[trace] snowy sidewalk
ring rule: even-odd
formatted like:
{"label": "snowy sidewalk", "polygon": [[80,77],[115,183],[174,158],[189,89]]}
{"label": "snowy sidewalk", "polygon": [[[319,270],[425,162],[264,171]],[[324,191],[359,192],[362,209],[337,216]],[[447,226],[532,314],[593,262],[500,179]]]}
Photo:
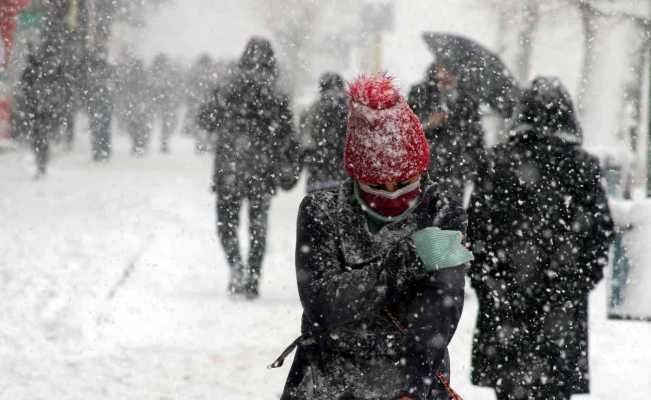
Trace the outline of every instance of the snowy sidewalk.
{"label": "snowy sidewalk", "polygon": [[[289,367],[271,371],[265,368],[299,332],[300,308],[293,273],[294,223],[303,188],[279,195],[272,204],[269,242],[260,301],[252,303],[232,302],[225,295],[227,269],[214,233],[214,198],[208,190],[213,156],[195,157],[191,143],[177,136],[173,140],[171,156],[152,154],[139,160],[128,157],[125,139],[118,137],[115,156],[109,164],[91,164],[85,145],[72,154],[55,152],[49,176],[44,181],[32,181],[32,155],[23,151],[0,153],[0,294],[0,400],[67,399],[228,399],[277,400]],[[603,283],[591,297],[591,328],[592,394],[588,399],[647,399],[651,394],[651,324],[605,320],[605,288]],[[468,400],[494,399],[490,390],[473,388],[469,383],[469,358],[476,304],[474,297],[469,296],[460,328],[452,343],[453,385]]]}

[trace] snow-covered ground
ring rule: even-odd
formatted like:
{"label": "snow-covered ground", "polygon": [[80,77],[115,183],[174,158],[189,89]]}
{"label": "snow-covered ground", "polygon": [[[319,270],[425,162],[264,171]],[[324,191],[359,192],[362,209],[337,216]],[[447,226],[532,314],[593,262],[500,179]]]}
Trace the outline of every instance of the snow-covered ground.
{"label": "snow-covered ground", "polygon": [[[80,135],[74,153],[55,152],[48,178],[34,182],[32,156],[22,149],[0,155],[0,400],[188,399],[277,400],[289,367],[271,371],[266,367],[298,333],[300,312],[293,271],[294,222],[302,188],[275,197],[272,206],[268,253],[265,263],[261,298],[254,303],[232,302],[225,294],[227,268],[214,233],[214,198],[208,190],[212,156],[195,157],[189,139],[174,137],[171,155],[152,154],[140,159],[130,158],[125,138],[117,137],[115,155],[110,164],[91,164],[85,135]],[[651,323],[606,320],[606,287],[602,283],[591,297],[591,335],[592,395],[583,398],[642,400],[651,397]],[[452,343],[453,385],[467,400],[494,399],[491,391],[469,385],[469,357],[476,306],[476,299],[469,293],[460,327]]]}

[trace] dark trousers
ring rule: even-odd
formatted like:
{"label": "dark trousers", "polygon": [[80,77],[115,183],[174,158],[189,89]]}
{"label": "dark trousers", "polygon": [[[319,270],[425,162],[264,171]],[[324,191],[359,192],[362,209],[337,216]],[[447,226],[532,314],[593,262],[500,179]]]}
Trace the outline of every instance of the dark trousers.
{"label": "dark trousers", "polygon": [[161,116],[161,152],[165,153],[169,151],[169,144],[170,138],[176,128],[177,124],[177,116],[175,110],[169,110],[169,112],[163,113]]}
{"label": "dark trousers", "polygon": [[63,133],[64,142],[67,150],[71,150],[73,146],[74,142],[74,120],[75,114],[71,110],[64,115],[62,119],[62,125],[64,130]]}
{"label": "dark trousers", "polygon": [[[246,280],[240,284],[257,287],[261,272],[262,264],[266,247],[266,239],[268,219],[268,213],[271,197],[265,194],[249,196],[248,198],[243,195],[231,193],[218,189],[216,209],[217,213],[217,232],[232,273]],[[240,251],[238,234],[239,226],[239,215],[244,199],[248,199],[249,232],[249,251],[247,263],[244,265]]]}
{"label": "dark trousers", "polygon": [[38,124],[34,124],[34,128],[32,132],[32,147],[35,155],[37,170],[37,175],[44,175],[46,171],[48,160],[49,162],[49,140],[48,135],[49,131],[49,127],[43,126]]}
{"label": "dark trousers", "polygon": [[132,154],[139,156],[144,154],[147,150],[149,143],[151,132],[151,123],[143,118],[142,120],[135,120],[127,122],[127,126],[128,132],[131,137],[132,141]]}
{"label": "dark trousers", "polygon": [[89,124],[90,126],[92,144],[91,148],[93,161],[107,160],[111,154],[111,118],[110,114],[100,113],[91,113]]}

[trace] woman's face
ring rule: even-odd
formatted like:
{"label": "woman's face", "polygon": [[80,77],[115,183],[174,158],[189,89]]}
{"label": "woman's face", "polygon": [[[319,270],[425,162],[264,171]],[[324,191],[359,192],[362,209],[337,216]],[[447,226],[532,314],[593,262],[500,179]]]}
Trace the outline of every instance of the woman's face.
{"label": "woman's face", "polygon": [[372,188],[378,190],[383,190],[389,192],[394,192],[420,179],[421,175],[420,174],[406,180],[386,183],[387,184],[373,184],[361,182]]}
{"label": "woman's face", "polygon": [[436,78],[437,76],[439,90],[445,93],[453,91],[457,86],[457,77],[450,71],[449,71],[444,67],[439,65],[437,68]]}

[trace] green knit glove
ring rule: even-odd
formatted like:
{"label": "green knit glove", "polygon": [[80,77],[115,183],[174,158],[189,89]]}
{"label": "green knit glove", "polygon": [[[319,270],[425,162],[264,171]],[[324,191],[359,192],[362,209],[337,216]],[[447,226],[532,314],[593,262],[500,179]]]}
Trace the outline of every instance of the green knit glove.
{"label": "green knit glove", "polygon": [[428,227],[421,230],[414,232],[411,237],[415,245],[417,254],[423,263],[427,272],[433,272],[438,270],[457,266],[468,262],[474,259],[473,254],[464,247],[461,243],[461,232],[452,230],[443,230],[437,227]]}

